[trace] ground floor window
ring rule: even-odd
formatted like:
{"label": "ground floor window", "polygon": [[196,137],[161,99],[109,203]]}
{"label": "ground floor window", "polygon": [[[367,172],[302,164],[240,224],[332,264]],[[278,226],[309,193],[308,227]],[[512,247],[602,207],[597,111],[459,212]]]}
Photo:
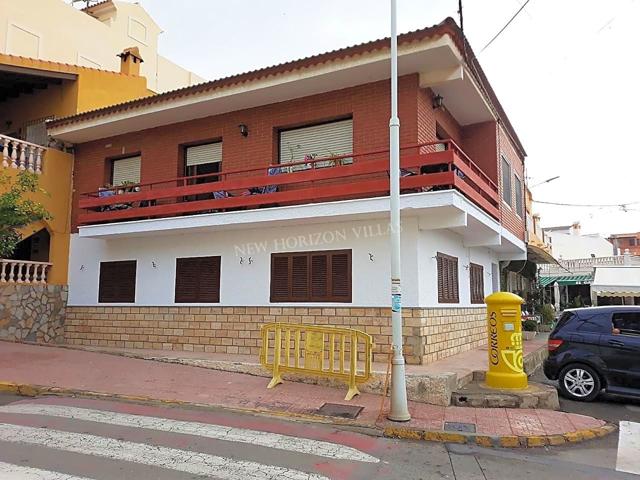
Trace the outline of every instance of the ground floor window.
{"label": "ground floor window", "polygon": [[472,304],[480,304],[484,303],[484,275],[483,266],[476,264],[471,263],[469,268],[470,276],[470,299]]}
{"label": "ground floor window", "polygon": [[352,254],[351,250],[336,250],[330,251],[283,253],[274,253],[271,257],[271,302],[351,302],[352,290],[352,279],[351,266]]}
{"label": "ground floor window", "polygon": [[459,303],[458,269],[458,258],[438,252],[436,257],[437,262],[438,303]]}
{"label": "ground floor window", "polygon": [[135,303],[136,279],[137,261],[133,260],[131,261],[122,261],[100,262],[99,286],[98,303]]}
{"label": "ground floor window", "polygon": [[218,303],[220,300],[220,274],[221,256],[202,257],[176,258],[175,303]]}

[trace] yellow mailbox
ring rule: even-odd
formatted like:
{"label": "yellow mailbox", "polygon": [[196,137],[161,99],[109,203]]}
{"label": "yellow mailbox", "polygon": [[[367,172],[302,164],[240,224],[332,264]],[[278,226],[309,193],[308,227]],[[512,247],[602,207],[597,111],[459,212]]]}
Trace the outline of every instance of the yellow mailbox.
{"label": "yellow mailbox", "polygon": [[506,292],[496,292],[485,299],[487,306],[488,338],[489,347],[488,351],[489,369],[486,375],[486,385],[491,388],[514,389],[524,389],[528,387],[528,380],[523,368],[522,334],[521,325],[521,306],[524,300],[515,294]]}

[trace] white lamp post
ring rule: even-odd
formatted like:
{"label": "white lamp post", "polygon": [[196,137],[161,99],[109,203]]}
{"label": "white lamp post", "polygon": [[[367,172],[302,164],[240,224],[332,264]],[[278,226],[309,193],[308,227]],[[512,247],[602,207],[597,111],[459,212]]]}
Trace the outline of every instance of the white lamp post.
{"label": "white lamp post", "polygon": [[406,390],[405,363],[403,355],[402,334],[402,321],[400,245],[400,211],[399,206],[400,180],[400,158],[399,137],[400,121],[398,115],[398,102],[397,95],[398,87],[397,56],[396,5],[396,0],[391,0],[391,116],[389,125],[390,131],[390,197],[391,237],[391,288],[392,318],[392,347],[393,351],[391,385],[391,405],[388,419],[395,421],[407,421],[411,418],[408,410]]}

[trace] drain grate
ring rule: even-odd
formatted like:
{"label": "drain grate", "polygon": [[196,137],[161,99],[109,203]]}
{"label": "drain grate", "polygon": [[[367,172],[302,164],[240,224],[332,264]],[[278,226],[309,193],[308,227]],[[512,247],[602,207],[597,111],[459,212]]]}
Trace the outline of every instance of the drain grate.
{"label": "drain grate", "polygon": [[365,407],[354,405],[347,405],[341,404],[325,403],[318,409],[317,414],[325,416],[329,416],[352,419],[356,418]]}
{"label": "drain grate", "polygon": [[444,427],[444,431],[450,431],[468,433],[476,433],[476,425],[472,423],[449,422],[445,422]]}

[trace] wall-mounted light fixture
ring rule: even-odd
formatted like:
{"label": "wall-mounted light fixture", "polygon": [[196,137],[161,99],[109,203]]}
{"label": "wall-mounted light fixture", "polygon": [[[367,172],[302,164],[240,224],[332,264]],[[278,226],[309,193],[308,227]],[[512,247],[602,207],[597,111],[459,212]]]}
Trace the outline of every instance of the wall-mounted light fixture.
{"label": "wall-mounted light fixture", "polygon": [[238,127],[242,136],[245,137],[247,137],[249,133],[248,128],[246,124],[242,123],[243,124],[239,124]]}
{"label": "wall-mounted light fixture", "polygon": [[433,97],[432,101],[432,105],[434,109],[439,109],[443,107],[443,96],[439,95],[441,94],[437,94]]}

